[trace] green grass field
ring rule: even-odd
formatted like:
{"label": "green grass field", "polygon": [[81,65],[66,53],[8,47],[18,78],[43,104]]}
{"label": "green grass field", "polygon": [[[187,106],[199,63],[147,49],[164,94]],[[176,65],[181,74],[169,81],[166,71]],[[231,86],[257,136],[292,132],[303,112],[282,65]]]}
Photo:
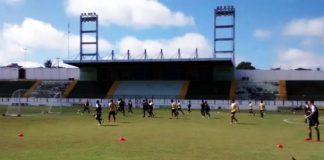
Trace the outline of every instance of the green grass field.
{"label": "green grass field", "polygon": [[[180,116],[180,119],[169,119],[170,111],[165,109],[155,110],[156,118],[141,118],[141,110],[135,110],[135,114],[123,117],[120,113],[117,117],[119,122],[109,124],[105,122],[104,126],[98,126],[93,116],[86,114],[82,116],[76,113],[77,108],[65,108],[62,115],[48,115],[13,117],[0,117],[0,160],[7,160],[57,160],[101,160],[105,159],[118,160],[150,160],[154,159],[167,160],[195,160],[199,159],[208,160],[222,159],[231,160],[272,160],[277,159],[288,160],[293,156],[298,160],[324,160],[324,142],[305,142],[306,132],[306,127],[303,123],[302,113],[294,115],[290,113],[267,113],[264,119],[260,119],[258,115],[254,117],[243,112],[238,114],[239,124],[229,125],[229,114],[226,110],[219,113],[213,110],[211,119],[202,119],[198,110],[188,115]],[[119,142],[119,136],[125,136],[126,142]],[[23,138],[16,136],[20,132],[25,133]],[[284,144],[282,149],[275,147],[279,143]],[[107,112],[104,116],[107,122]],[[289,119],[287,124],[283,119]],[[324,133],[323,126],[320,130]],[[5,111],[2,107],[0,111]]]}

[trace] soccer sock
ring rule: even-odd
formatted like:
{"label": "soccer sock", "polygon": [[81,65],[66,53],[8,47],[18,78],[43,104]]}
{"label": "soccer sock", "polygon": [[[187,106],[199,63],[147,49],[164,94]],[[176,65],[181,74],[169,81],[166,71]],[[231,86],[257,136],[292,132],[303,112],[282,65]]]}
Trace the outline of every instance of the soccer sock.
{"label": "soccer sock", "polygon": [[308,136],[311,140],[312,138],[312,129],[310,127],[308,130],[308,135],[310,136]]}
{"label": "soccer sock", "polygon": [[318,127],[315,127],[315,129],[317,133],[317,139],[320,140],[320,132]]}

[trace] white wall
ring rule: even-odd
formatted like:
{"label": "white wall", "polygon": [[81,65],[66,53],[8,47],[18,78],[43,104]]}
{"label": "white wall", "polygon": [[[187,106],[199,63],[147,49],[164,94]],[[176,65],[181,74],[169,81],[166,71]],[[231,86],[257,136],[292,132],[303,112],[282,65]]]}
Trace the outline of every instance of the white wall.
{"label": "white wall", "polygon": [[19,69],[17,68],[0,68],[0,80],[14,80],[18,79],[18,77]]}
{"label": "white wall", "polygon": [[79,73],[79,68],[27,68],[26,71],[26,79],[31,79],[50,80],[67,80],[70,78],[79,79],[80,71]]}
{"label": "white wall", "polygon": [[242,80],[242,77],[249,77],[249,80],[258,82],[265,81],[269,81],[288,80],[324,80],[324,71],[301,70],[300,70],[236,70],[235,75],[235,79],[238,80]]}

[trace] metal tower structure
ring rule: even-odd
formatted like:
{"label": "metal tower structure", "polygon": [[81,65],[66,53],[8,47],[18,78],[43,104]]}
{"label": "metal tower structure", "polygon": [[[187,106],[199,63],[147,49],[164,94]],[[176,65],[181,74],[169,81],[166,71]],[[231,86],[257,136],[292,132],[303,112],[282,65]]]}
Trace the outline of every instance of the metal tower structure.
{"label": "metal tower structure", "polygon": [[[217,6],[217,7],[214,11],[214,59],[215,57],[216,59],[219,54],[231,54],[233,62],[235,63],[235,8],[232,6]],[[231,46],[230,47],[226,47],[222,46],[222,44],[227,43],[229,42]],[[229,35],[225,33],[230,33],[228,32],[232,33]],[[226,18],[229,19],[229,21],[226,21]]]}
{"label": "metal tower structure", "polygon": [[[89,59],[93,59],[94,56],[97,61],[98,59],[98,15],[95,13],[81,13],[80,18],[80,61],[81,61],[88,58]],[[88,51],[85,54],[84,49],[84,47],[89,47],[87,46],[92,47],[90,46],[95,46],[95,51],[92,52]],[[92,36],[95,34],[95,39],[93,40],[84,40],[84,37],[86,34]],[[88,25],[92,27],[87,28],[83,26],[87,24],[85,23],[92,23],[92,25],[90,24]]]}

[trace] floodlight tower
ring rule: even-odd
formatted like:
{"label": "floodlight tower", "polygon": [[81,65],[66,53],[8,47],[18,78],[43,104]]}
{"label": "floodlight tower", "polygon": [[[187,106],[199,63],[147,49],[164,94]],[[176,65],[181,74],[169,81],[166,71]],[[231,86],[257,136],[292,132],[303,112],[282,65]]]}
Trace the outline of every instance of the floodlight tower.
{"label": "floodlight tower", "polygon": [[[95,13],[81,13],[80,18],[80,61],[84,60],[88,56],[91,60],[94,56],[97,61],[98,59],[98,15]],[[84,53],[84,46],[92,46],[95,45],[95,51],[93,52]],[[95,34],[95,40],[89,40],[85,41],[83,38],[85,34],[91,35]],[[92,28],[91,29],[87,28],[85,30],[84,25],[87,23],[91,23],[95,26],[91,25]]]}
{"label": "floodlight tower", "polygon": [[[233,62],[235,63],[235,8],[232,6],[217,6],[217,7],[214,11],[214,58],[217,58],[217,55],[222,54],[231,54]],[[225,47],[219,44],[223,43],[224,45],[224,42],[229,42],[231,46],[229,47]],[[228,19],[229,17],[230,21],[231,22],[225,21],[221,21],[227,18]],[[232,35],[226,35],[229,31]]]}

